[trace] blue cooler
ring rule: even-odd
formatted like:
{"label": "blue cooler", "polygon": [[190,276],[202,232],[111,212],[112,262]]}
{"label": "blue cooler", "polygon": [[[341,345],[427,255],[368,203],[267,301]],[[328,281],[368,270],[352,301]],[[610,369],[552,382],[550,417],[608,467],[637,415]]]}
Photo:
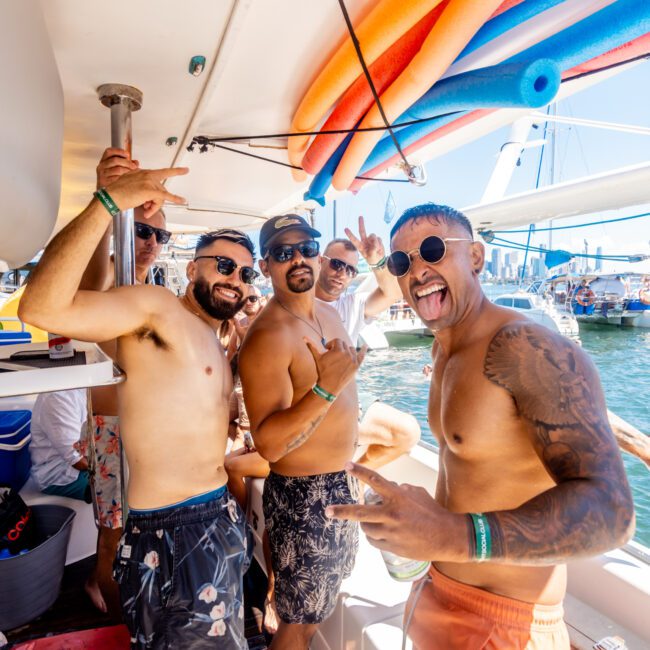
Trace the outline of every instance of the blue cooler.
{"label": "blue cooler", "polygon": [[0,485],[7,485],[13,487],[16,491],[20,490],[29,477],[31,464],[29,452],[31,412],[26,410],[15,410],[11,411],[0,411]]}

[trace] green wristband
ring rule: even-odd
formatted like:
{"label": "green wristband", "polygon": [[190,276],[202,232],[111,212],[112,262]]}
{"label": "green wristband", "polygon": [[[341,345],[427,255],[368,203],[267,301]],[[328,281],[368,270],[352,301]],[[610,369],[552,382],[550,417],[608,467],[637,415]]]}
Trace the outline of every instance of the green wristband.
{"label": "green wristband", "polygon": [[317,383],[312,387],[312,391],[318,396],[322,398],[331,403],[335,401],[336,397],[334,394],[330,393],[321,387]]}
{"label": "green wristband", "polygon": [[381,269],[386,265],[388,257],[384,256],[383,258],[379,260],[376,264],[369,264],[369,268],[373,270],[376,270]]}
{"label": "green wristband", "polygon": [[104,188],[100,188],[93,194],[102,204],[109,213],[113,217],[120,213],[121,211],[108,193]]}
{"label": "green wristband", "polygon": [[483,513],[469,513],[474,527],[476,543],[476,558],[479,562],[483,562],[489,560],[491,556],[491,533],[488,519]]}

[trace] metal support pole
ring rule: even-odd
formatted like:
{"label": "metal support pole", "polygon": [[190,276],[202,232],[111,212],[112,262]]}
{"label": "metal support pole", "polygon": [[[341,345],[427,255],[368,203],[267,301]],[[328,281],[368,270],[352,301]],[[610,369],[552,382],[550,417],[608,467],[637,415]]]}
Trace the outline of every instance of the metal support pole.
{"label": "metal support pole", "polygon": [[[111,109],[111,146],[126,150],[131,157],[132,149],[132,128],[131,113],[140,109],[142,105],[142,92],[133,87],[119,84],[103,84],[97,90],[101,103]],[[116,215],[113,220],[114,263],[115,275],[115,286],[135,285],[134,229],[134,210],[130,209]],[[123,522],[126,521],[128,510],[127,494],[128,476],[128,464],[120,439],[120,470]]]}
{"label": "metal support pole", "polygon": [[[142,92],[133,87],[119,84],[104,84],[98,88],[99,99],[103,105],[109,107],[111,111],[111,146],[124,149],[131,154],[132,144],[132,130],[131,113],[140,109],[142,104]],[[113,219],[115,286],[133,285],[135,281],[134,246],[134,211],[130,209],[122,212]]]}
{"label": "metal support pole", "polygon": [[333,199],[333,239],[337,239],[337,201]]}

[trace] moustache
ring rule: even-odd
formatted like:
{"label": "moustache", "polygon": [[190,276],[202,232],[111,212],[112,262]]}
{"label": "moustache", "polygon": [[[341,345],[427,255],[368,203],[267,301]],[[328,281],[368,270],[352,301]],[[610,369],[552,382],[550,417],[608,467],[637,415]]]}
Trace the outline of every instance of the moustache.
{"label": "moustache", "polygon": [[304,269],[308,271],[313,275],[313,271],[312,268],[305,264],[301,264],[291,268],[287,273],[287,278],[294,272],[301,269]]}
{"label": "moustache", "polygon": [[412,281],[409,285],[409,289],[411,293],[417,290],[418,288],[423,287],[433,281],[437,281],[446,285],[446,282],[439,276],[433,274],[428,276],[422,280],[416,280]]}

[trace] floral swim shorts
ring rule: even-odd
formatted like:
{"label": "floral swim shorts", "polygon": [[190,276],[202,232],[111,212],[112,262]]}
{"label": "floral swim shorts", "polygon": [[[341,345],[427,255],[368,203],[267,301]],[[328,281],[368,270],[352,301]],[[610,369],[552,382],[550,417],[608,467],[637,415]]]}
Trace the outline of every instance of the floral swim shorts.
{"label": "floral swim shorts", "polygon": [[113,529],[122,527],[122,506],[120,460],[120,439],[119,418],[114,416],[93,415],[93,422],[95,451],[94,486],[94,495],[96,502],[99,525],[105,527]]}
{"label": "floral swim shorts", "polygon": [[244,514],[231,494],[224,488],[160,509],[148,511],[130,509],[114,565],[114,577],[119,585],[123,616],[131,635],[131,647],[141,649],[219,648],[226,650],[241,650],[249,648],[244,635],[243,575],[248,569],[252,547]]}
{"label": "floral swim shorts", "polygon": [[263,504],[266,527],[268,532],[275,580],[276,609],[281,620],[291,624],[318,624],[328,618],[335,608],[342,580],[350,575],[354,565],[358,544],[358,527],[356,522],[328,518],[324,511],[328,505],[356,503],[358,498],[358,481],[342,471],[318,475],[292,477],[270,473],[264,484]]}

